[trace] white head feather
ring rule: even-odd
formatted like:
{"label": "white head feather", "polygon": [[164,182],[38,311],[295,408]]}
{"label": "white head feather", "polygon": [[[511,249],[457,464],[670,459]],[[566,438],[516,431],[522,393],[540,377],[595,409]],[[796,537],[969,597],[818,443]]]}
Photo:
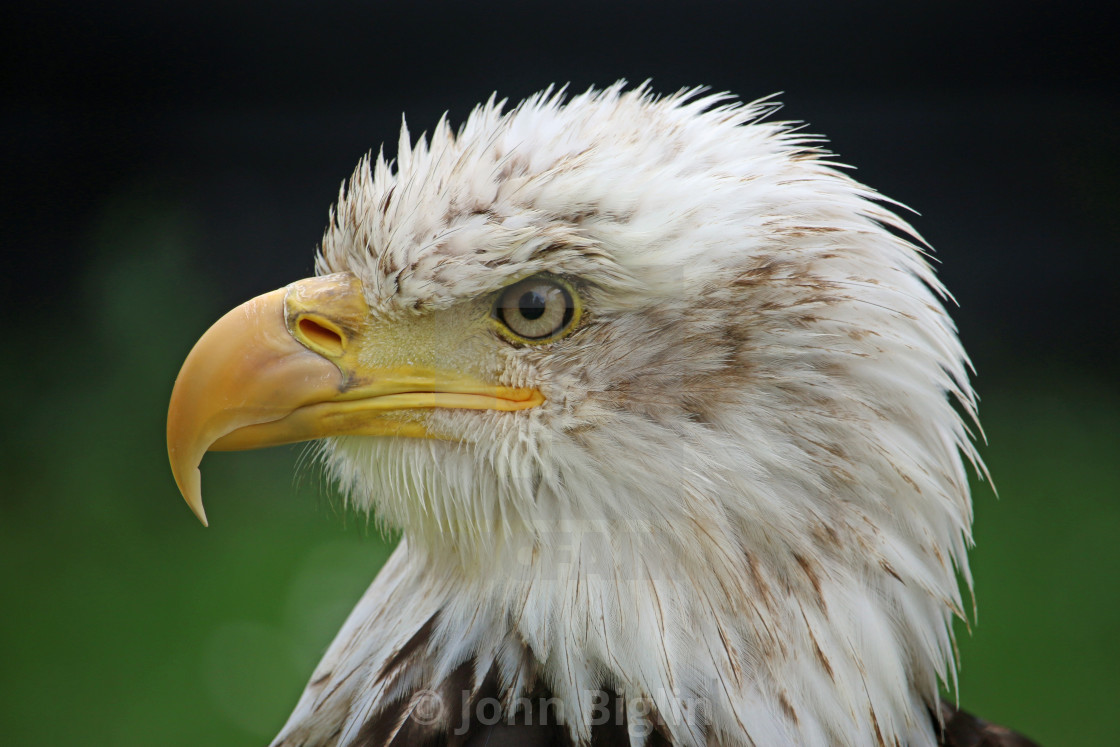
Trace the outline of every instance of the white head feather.
{"label": "white head feather", "polygon": [[[594,708],[588,693],[606,687],[627,699],[635,744],[641,744],[642,703],[650,704],[678,744],[839,745],[936,743],[928,711],[953,667],[951,618],[962,609],[957,572],[970,584],[966,557],[972,514],[963,458],[977,462],[961,414],[975,411],[963,351],[940,299],[945,297],[910,228],[877,193],[842,174],[810,138],[784,123],[764,121],[772,103],[741,104],[691,91],[661,99],[618,85],[562,101],[562,94],[541,93],[508,112],[493,100],[474,111],[456,135],[444,119],[414,146],[403,128],[397,163],[363,160],[339,199],[317,263],[320,273],[350,271],[362,279],[373,314],[432,321],[525,276],[546,272],[578,282],[585,311],[579,330],[554,344],[522,347],[494,341],[495,374],[504,384],[539,386],[547,404],[526,413],[438,410],[434,416],[461,441],[352,437],[326,442],[325,461],[353,500],[404,532],[402,544],[337,638],[277,743],[349,744],[386,704],[445,681],[467,661],[476,682],[494,670],[508,703],[543,681],[575,739],[588,739]],[[406,667],[394,657],[428,624]]]}

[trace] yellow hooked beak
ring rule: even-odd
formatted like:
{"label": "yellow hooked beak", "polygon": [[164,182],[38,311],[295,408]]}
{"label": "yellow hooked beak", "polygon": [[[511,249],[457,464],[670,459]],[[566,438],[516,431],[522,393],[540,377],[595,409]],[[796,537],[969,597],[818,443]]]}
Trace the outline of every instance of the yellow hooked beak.
{"label": "yellow hooked beak", "polygon": [[435,408],[486,409],[509,411],[528,409],[543,403],[545,397],[536,389],[497,386],[465,373],[437,366],[432,350],[409,350],[409,341],[371,318],[358,279],[346,273],[303,280],[253,299],[226,314],[207,331],[190,352],[176,380],[170,401],[167,429],[168,453],[175,480],[188,505],[205,526],[207,522],[202,503],[199,466],[205,451],[250,449],[340,435],[443,437],[427,428],[423,411]]}

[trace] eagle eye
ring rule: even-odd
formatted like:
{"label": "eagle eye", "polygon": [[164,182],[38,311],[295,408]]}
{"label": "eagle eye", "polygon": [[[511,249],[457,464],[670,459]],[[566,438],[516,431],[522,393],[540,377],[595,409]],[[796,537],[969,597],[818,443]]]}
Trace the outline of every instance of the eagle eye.
{"label": "eagle eye", "polygon": [[501,325],[503,333],[519,342],[540,343],[557,339],[571,330],[578,315],[578,305],[573,292],[566,283],[550,276],[535,276],[510,285],[499,294],[494,310],[494,316]]}

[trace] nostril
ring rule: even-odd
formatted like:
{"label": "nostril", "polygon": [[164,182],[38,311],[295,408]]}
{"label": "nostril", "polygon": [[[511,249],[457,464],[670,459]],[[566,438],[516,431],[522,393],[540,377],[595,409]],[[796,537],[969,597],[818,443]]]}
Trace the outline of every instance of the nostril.
{"label": "nostril", "polygon": [[298,321],[297,326],[301,340],[307,347],[326,356],[335,357],[343,355],[344,349],[342,336],[336,331],[308,317],[303,317]]}

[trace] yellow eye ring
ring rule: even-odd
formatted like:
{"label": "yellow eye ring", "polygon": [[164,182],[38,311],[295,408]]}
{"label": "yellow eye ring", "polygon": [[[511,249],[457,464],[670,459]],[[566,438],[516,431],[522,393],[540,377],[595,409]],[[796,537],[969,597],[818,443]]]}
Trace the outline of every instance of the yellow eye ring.
{"label": "yellow eye ring", "polygon": [[498,293],[493,307],[492,316],[500,333],[512,341],[525,344],[541,344],[554,341],[567,335],[578,323],[581,311],[579,296],[568,282],[552,275],[535,275],[512,284]]}

